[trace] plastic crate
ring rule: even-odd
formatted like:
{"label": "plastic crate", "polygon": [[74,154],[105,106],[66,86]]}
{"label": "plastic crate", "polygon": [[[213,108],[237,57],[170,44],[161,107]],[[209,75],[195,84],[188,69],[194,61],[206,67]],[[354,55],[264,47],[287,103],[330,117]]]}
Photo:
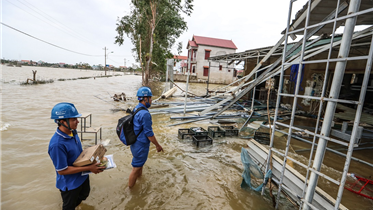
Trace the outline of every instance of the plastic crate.
{"label": "plastic crate", "polygon": [[193,141],[194,144],[198,147],[202,146],[211,145],[213,144],[213,140],[210,136],[204,135],[200,135],[198,136],[194,136],[192,137]]}
{"label": "plastic crate", "polygon": [[229,136],[238,136],[239,130],[233,126],[221,126],[221,128],[225,130],[226,134],[224,135]]}
{"label": "plastic crate", "polygon": [[195,133],[192,133],[190,129],[179,129],[178,132],[178,138],[183,139],[192,139],[192,138],[194,134]]}
{"label": "plastic crate", "polygon": [[255,132],[254,137],[254,139],[258,142],[262,144],[269,145],[270,141],[270,135],[269,133],[261,132]]}
{"label": "plastic crate", "polygon": [[208,135],[208,131],[205,129],[201,127],[191,127],[190,130],[195,136],[206,136]]}
{"label": "plastic crate", "polygon": [[220,127],[218,126],[209,126],[208,129],[208,135],[213,138],[218,137],[225,137],[226,131]]}

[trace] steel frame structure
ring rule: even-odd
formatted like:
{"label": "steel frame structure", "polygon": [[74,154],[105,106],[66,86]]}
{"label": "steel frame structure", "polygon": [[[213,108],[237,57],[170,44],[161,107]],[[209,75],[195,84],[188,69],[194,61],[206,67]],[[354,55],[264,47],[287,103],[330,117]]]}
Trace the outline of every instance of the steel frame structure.
{"label": "steel frame structure", "polygon": [[[274,121],[273,126],[269,126],[272,130],[271,138],[265,172],[270,168],[270,158],[273,152],[284,158],[281,176],[278,184],[279,188],[277,198],[279,200],[282,188],[289,190],[283,183],[286,161],[290,160],[306,169],[306,181],[303,187],[303,192],[299,197],[300,209],[315,208],[312,203],[319,176],[324,178],[338,186],[338,192],[335,201],[334,209],[339,209],[341,202],[345,183],[351,160],[362,161],[352,157],[359,126],[373,60],[373,6],[369,0],[351,0],[347,2],[343,0],[309,0],[293,23],[291,21],[293,3],[297,0],[289,0],[289,9],[286,30],[283,32],[284,36],[271,48],[269,47],[245,51],[245,52],[208,58],[210,62],[228,62],[241,61],[248,58],[261,58],[256,67],[247,75],[234,83],[241,82],[233,90],[225,92],[232,95],[221,102],[206,109],[199,114],[202,115],[227,102],[231,102],[212,117],[216,117],[226,110],[242,97],[261,83],[276,75],[280,74]],[[289,149],[293,130],[304,130],[294,125],[297,101],[303,98],[316,100],[320,103],[314,132],[306,132],[313,137],[307,165],[289,157]],[[302,77],[302,65],[309,65],[314,63],[326,65],[321,97],[303,95],[299,94],[300,80],[297,80],[294,94],[283,93],[284,73],[292,64],[298,64],[300,68],[298,78]],[[355,101],[340,99],[339,95],[342,81],[346,68],[346,62],[357,61],[366,61],[363,81],[360,92],[359,99]],[[338,140],[329,137],[336,108],[338,103],[355,105],[357,107],[350,140],[348,143]],[[338,180],[320,172],[326,150],[331,151],[326,145],[330,141],[343,146],[347,148],[342,175]],[[281,99],[283,97],[293,97],[293,107],[289,125],[277,122]],[[274,147],[275,131],[287,134],[286,148],[284,153]],[[350,47],[364,45],[369,47],[368,53],[362,56],[349,56]],[[326,5],[334,10],[321,19],[313,18],[313,10],[319,6],[323,9]],[[307,48],[313,43],[325,36],[325,31],[330,38],[330,42],[320,46]],[[327,90],[330,63],[335,63],[335,70],[328,96]],[[282,56],[276,61],[270,65],[262,68],[262,64],[271,56],[278,55],[282,49]],[[300,35],[304,36],[299,42],[289,47],[288,37],[294,37]],[[335,39],[335,31],[340,25],[344,25],[344,31],[340,40]],[[310,58],[323,52],[327,52],[327,59],[309,60]],[[369,27],[361,31],[354,32],[355,25],[368,25]],[[276,129],[276,126],[288,127],[288,133]],[[337,58],[332,58],[332,49],[339,51]],[[352,44],[353,40],[370,40],[363,43]],[[324,116],[321,116],[323,105],[327,105]],[[319,129],[321,117],[324,119],[321,130]],[[309,39],[315,35],[320,36],[313,41]],[[258,71],[264,71],[261,75],[257,76]],[[297,48],[301,48],[299,52],[294,52]],[[371,167],[372,164],[364,162]],[[250,81],[255,74],[255,79]],[[278,208],[278,201],[276,207]]]}
{"label": "steel frame structure", "polygon": [[[328,48],[328,55],[327,59],[321,60],[303,61],[308,57],[305,48],[306,43],[309,32],[315,25],[311,26],[309,24],[309,20],[311,16],[312,4],[311,0],[308,1],[307,13],[304,27],[291,31],[290,20],[292,10],[293,0],[290,1],[287,26],[285,34],[285,40],[284,49],[286,49],[288,38],[286,38],[292,34],[303,32],[304,37],[299,59],[290,62],[286,60],[286,51],[283,52],[280,75],[280,81],[278,91],[274,121],[274,125],[284,126],[284,124],[277,122],[277,118],[280,105],[281,97],[284,96],[293,98],[293,107],[296,107],[298,98],[308,98],[321,101],[315,127],[315,132],[309,132],[313,137],[312,146],[307,166],[289,157],[289,148],[292,136],[292,130],[304,130],[294,126],[295,108],[293,109],[288,127],[287,139],[285,152],[283,153],[276,149],[273,145],[276,126],[271,126],[273,131],[271,137],[270,146],[266,168],[268,172],[271,154],[273,152],[283,157],[283,166],[279,184],[279,191],[281,193],[286,163],[288,159],[306,169],[306,182],[303,187],[303,192],[300,196],[300,200],[302,204],[299,208],[306,209],[313,208],[312,203],[313,197],[319,176],[324,178],[338,186],[338,191],[336,201],[334,208],[338,209],[341,202],[345,183],[355,144],[355,139],[359,125],[370,74],[372,66],[373,54],[373,37],[371,38],[369,52],[367,56],[349,57],[349,52],[354,35],[354,28],[356,24],[356,19],[362,14],[368,14],[373,11],[370,9],[359,11],[361,0],[351,0],[348,5],[347,15],[338,18],[339,11],[341,4],[339,0],[335,6],[335,15],[329,20],[316,24],[317,25],[325,25],[326,23],[333,23],[333,31],[330,44]],[[299,73],[298,78],[300,78],[302,73],[302,66],[312,63],[322,63],[326,64],[325,75],[328,75],[329,67],[331,62],[336,62],[335,69],[330,91],[329,96],[326,95],[327,77],[324,77],[323,87],[321,97],[312,97],[299,94],[300,79],[297,80],[295,94],[284,94],[282,90],[284,79],[284,71],[292,64],[299,64]],[[339,95],[347,62],[352,60],[366,60],[366,64],[363,82],[358,101],[340,100]],[[356,104],[357,107],[350,141],[347,145],[347,143],[329,138],[337,103],[341,103]],[[342,174],[340,181],[336,180],[320,172],[327,147],[326,146],[328,141],[332,141],[335,143],[348,147],[347,153]],[[333,42],[337,25],[337,21],[345,21],[345,27],[342,39],[339,43],[340,47],[337,59],[332,59],[331,55],[334,44]],[[320,122],[323,103],[326,103],[326,109],[320,133],[318,129]],[[372,26],[365,30],[368,35],[372,36]],[[315,158],[312,160],[314,148],[316,148]],[[280,193],[277,194],[277,201],[280,197]],[[318,144],[316,144],[316,138],[318,138]],[[276,207],[278,207],[278,201]]]}

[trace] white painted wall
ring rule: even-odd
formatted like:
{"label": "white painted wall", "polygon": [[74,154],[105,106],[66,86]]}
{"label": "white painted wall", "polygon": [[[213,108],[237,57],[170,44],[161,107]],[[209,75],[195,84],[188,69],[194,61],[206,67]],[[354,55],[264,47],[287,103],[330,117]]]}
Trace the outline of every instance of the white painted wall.
{"label": "white painted wall", "polygon": [[[211,50],[210,53],[210,57],[214,57],[215,56],[229,54],[234,53],[237,51],[235,49],[231,49],[211,46],[199,45],[197,50],[196,59],[197,63],[196,64],[196,74],[198,79],[201,80],[206,80],[207,82],[208,76],[203,76],[204,66],[209,66],[209,64],[208,60],[205,60],[205,50]],[[210,71],[210,80],[209,78],[210,83],[219,83],[228,84],[232,82],[236,78],[233,78],[234,70],[234,65],[227,66],[227,63],[225,63],[211,62]],[[219,69],[219,65],[222,65],[223,67],[221,71]],[[230,69],[230,72],[228,72],[228,69]]]}
{"label": "white painted wall", "polygon": [[[186,62],[187,64],[187,60],[178,60],[180,61],[176,62],[176,64],[173,69],[179,73],[183,73],[183,69],[182,66],[185,65]],[[175,61],[178,59],[174,59]]]}

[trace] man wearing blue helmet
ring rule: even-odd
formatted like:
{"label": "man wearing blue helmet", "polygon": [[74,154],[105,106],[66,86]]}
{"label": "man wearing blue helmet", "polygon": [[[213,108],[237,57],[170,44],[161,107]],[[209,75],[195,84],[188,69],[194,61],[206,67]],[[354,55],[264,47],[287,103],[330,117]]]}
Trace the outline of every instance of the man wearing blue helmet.
{"label": "man wearing blue helmet", "polygon": [[96,164],[80,167],[73,166],[73,162],[75,161],[82,151],[82,146],[76,130],[79,122],[77,118],[81,116],[73,104],[64,102],[55,105],[51,112],[51,118],[59,125],[49,144],[48,153],[54,165],[56,172],[56,186],[60,191],[63,202],[62,210],[73,210],[84,200],[88,197],[90,190],[89,175],[82,176],[82,171],[90,171],[96,174],[102,172],[105,167],[100,167]]}
{"label": "man wearing blue helmet", "polygon": [[150,87],[141,87],[137,93],[139,104],[135,107],[134,111],[139,108],[143,106],[144,110],[140,110],[134,117],[133,121],[134,125],[134,130],[136,135],[141,132],[138,136],[136,142],[130,146],[131,151],[133,156],[132,163],[133,168],[130,174],[129,179],[129,188],[131,188],[135,185],[137,178],[141,176],[143,167],[148,157],[150,142],[152,142],[156,147],[158,153],[164,150],[157,141],[152,128],[152,119],[148,109],[151,105],[152,101],[152,93]]}

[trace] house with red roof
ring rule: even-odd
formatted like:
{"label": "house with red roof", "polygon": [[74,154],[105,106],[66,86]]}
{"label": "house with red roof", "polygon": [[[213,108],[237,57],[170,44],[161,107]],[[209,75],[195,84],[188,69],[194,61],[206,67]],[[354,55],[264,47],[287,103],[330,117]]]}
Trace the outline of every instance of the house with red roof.
{"label": "house with red roof", "polygon": [[174,72],[177,73],[181,73],[186,72],[187,63],[188,57],[186,56],[174,55]]}
{"label": "house with red roof", "polygon": [[192,75],[196,75],[198,80],[203,81],[209,80],[209,83],[213,83],[228,84],[234,81],[236,77],[236,72],[234,68],[234,64],[221,63],[215,62],[209,62],[208,58],[210,57],[228,54],[235,53],[237,49],[236,45],[230,40],[199,36],[193,35],[192,40],[189,40],[187,45],[188,53],[188,58],[190,58],[190,64],[187,69]]}

